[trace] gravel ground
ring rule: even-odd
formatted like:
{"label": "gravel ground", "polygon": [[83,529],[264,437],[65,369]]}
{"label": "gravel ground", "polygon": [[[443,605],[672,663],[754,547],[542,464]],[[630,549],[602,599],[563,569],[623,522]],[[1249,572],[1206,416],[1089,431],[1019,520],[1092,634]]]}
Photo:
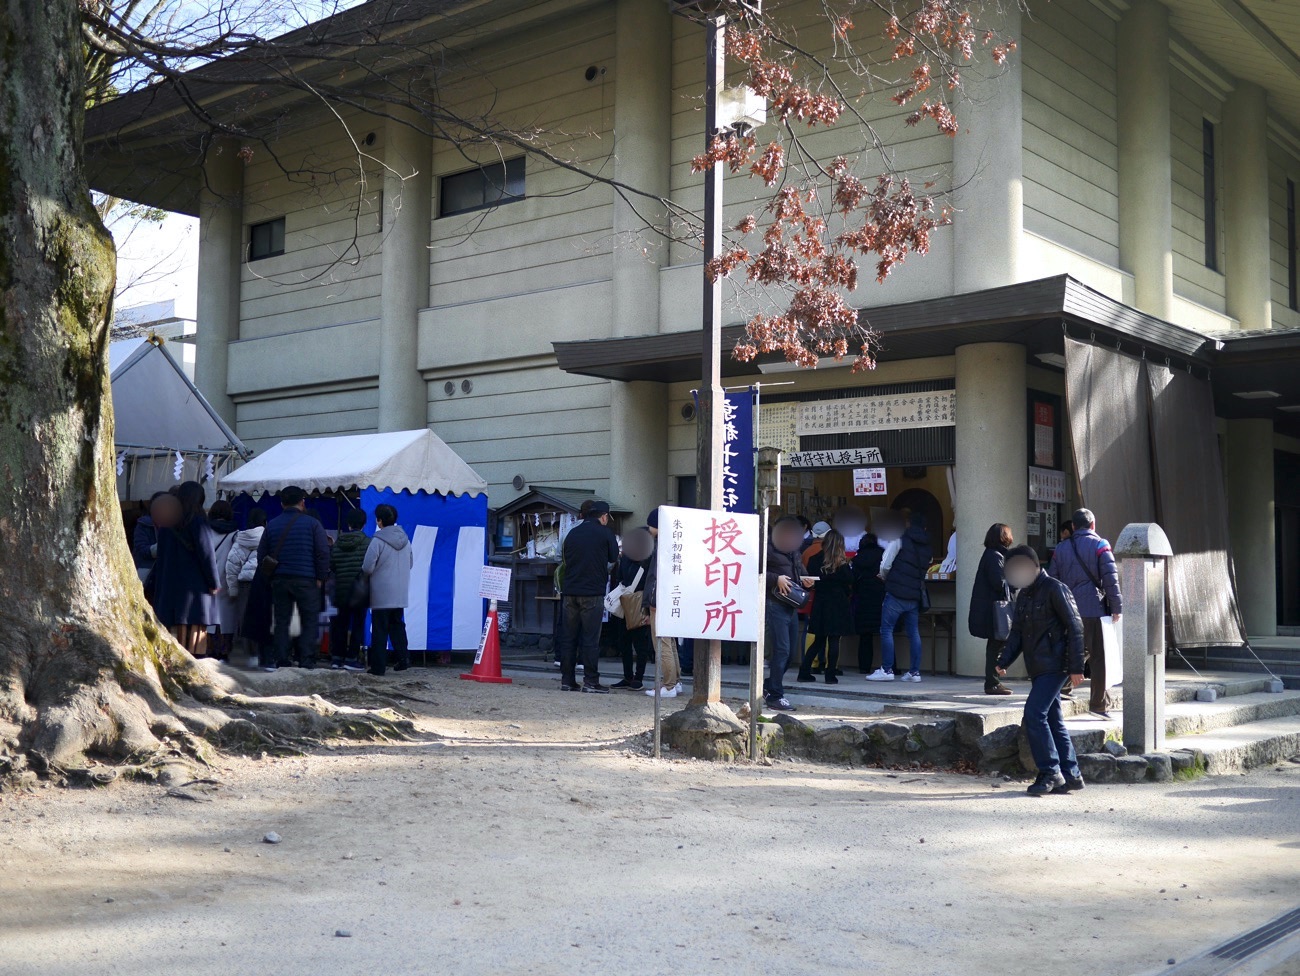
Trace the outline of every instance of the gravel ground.
{"label": "gravel ground", "polygon": [[1073,797],[1027,798],[1021,784],[964,776],[837,768],[783,760],[768,766],[720,766],[645,755],[651,703],[642,695],[562,695],[549,675],[494,687],[456,680],[454,671],[419,671],[377,680],[411,704],[425,742],[345,745],[293,760],[230,758],[211,774],[222,783],[204,803],[173,798],[157,787],[124,784],[97,791],[46,789],[0,797],[0,975],[299,974],[703,974],[766,970],[790,974],[1132,974],[1149,972],[1202,950],[1300,904],[1300,766],[1169,785],[1095,786]]}

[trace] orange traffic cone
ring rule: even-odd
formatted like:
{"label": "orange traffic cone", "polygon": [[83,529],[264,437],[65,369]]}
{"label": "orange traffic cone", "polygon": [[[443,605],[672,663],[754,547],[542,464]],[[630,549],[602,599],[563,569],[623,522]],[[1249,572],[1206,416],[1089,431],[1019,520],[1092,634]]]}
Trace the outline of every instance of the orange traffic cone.
{"label": "orange traffic cone", "polygon": [[502,676],[496,604],[494,600],[488,612],[480,645],[471,671],[460,675],[460,679],[499,684],[513,683],[511,678]]}

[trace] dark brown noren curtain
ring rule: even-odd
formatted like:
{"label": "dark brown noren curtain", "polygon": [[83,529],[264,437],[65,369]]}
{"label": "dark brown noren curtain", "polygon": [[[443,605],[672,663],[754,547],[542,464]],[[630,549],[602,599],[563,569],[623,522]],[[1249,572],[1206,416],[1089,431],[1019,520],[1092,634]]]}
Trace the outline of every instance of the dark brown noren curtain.
{"label": "dark brown noren curtain", "polygon": [[[1228,646],[1245,644],[1244,628],[1236,597],[1231,559],[1227,503],[1210,381],[1148,362],[1146,368],[1151,398],[1150,411],[1158,521],[1168,535],[1174,554],[1167,569],[1166,585],[1169,617],[1174,643],[1180,647]],[[1259,518],[1271,517],[1261,511]]]}
{"label": "dark brown noren curtain", "polygon": [[1092,510],[1097,519],[1098,533],[1112,541],[1128,523],[1156,521],[1148,424],[1148,399],[1141,361],[1113,350],[1066,338],[1067,403],[1074,456],[1084,504]]}

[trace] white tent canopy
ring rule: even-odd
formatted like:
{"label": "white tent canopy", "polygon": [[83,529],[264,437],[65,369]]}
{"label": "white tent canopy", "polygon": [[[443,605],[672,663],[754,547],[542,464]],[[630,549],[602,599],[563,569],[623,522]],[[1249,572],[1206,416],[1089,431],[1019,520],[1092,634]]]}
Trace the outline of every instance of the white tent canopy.
{"label": "white tent canopy", "polygon": [[124,500],[142,500],[180,481],[213,479],[217,484],[239,459],[252,454],[213,409],[163,344],[162,338],[152,337],[110,343],[110,383],[115,423],[114,448],[117,459],[119,497]]}
{"label": "white tent canopy", "polygon": [[220,482],[222,491],[258,495],[277,492],[292,484],[309,492],[368,488],[417,491],[446,495],[478,495],[487,492],[488,484],[447,445],[429,429],[282,441]]}
{"label": "white tent canopy", "polygon": [[120,355],[116,342],[110,346],[112,400],[115,420],[115,444],[119,455],[142,456],[180,451],[185,454],[237,454],[246,457],[250,452],[202,396],[160,340],[138,340],[138,345],[117,363]]}

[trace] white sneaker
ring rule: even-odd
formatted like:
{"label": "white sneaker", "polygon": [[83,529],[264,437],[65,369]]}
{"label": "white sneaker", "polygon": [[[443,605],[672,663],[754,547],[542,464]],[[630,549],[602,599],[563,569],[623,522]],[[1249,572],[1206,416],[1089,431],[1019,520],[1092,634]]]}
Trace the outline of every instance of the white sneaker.
{"label": "white sneaker", "polygon": [[866,680],[871,681],[894,681],[895,677],[894,673],[881,668],[867,676]]}
{"label": "white sneaker", "polygon": [[916,672],[910,672],[903,675],[901,680],[920,683],[922,681],[920,674]]}
{"label": "white sneaker", "polygon": [[[665,687],[660,690],[660,698],[676,698],[682,687],[678,685],[673,687]],[[655,697],[656,692],[654,688],[645,689],[645,694],[650,697]]]}

